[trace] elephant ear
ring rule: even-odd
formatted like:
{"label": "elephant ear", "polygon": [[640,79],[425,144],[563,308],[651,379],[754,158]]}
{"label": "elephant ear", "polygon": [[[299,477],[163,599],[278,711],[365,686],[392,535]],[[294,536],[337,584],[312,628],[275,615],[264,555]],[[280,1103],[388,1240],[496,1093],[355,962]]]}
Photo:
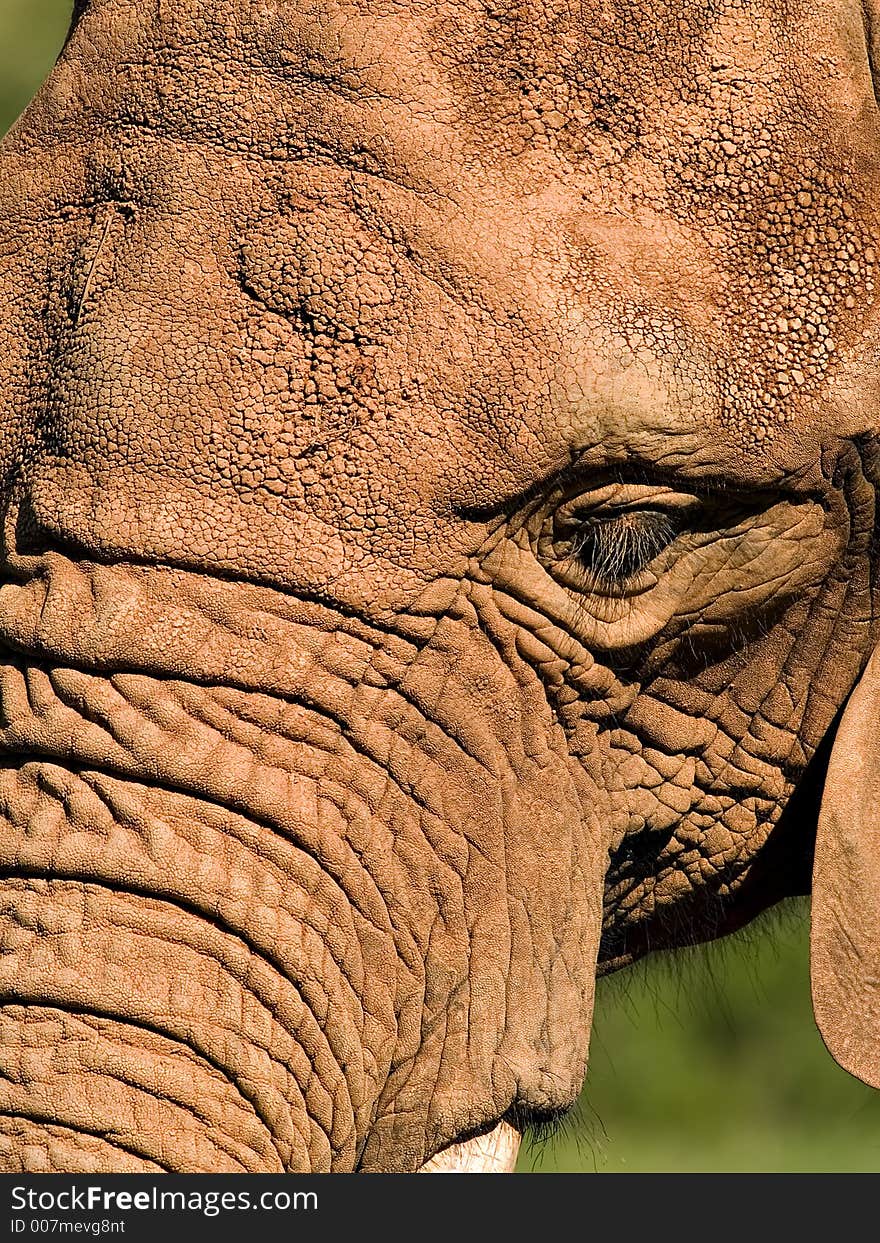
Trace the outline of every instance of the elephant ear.
{"label": "elephant ear", "polygon": [[819,814],[812,888],[811,981],[814,1016],[825,1044],[838,1064],[864,1082],[880,1089],[880,647],[874,653],[844,709],[832,748]]}

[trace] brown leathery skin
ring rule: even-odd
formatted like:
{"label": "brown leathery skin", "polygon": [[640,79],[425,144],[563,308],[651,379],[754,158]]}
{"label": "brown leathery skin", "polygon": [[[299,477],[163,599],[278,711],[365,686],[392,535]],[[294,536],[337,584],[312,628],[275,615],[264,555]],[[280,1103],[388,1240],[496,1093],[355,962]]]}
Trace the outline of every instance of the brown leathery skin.
{"label": "brown leathery skin", "polygon": [[448,1143],[570,1104],[585,1075],[594,977],[651,949],[723,934],[801,885],[814,825],[784,812],[876,640],[878,110],[871,73],[872,7],[850,0],[347,3],[86,0],[53,74],[0,150],[0,464],[4,483],[0,609],[0,1166],[10,1170],[414,1170]]}

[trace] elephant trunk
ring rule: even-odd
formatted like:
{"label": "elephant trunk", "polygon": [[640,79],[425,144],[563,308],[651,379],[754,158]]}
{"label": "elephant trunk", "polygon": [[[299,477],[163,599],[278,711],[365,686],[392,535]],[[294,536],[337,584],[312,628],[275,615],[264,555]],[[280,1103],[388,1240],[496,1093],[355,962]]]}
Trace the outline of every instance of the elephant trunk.
{"label": "elephant trunk", "polygon": [[275,840],[263,826],[182,796],[88,771],[30,762],[3,774],[3,807],[12,833],[4,841],[6,877],[0,890],[2,1020],[0,1126],[16,1135],[15,1151],[44,1150],[47,1169],[168,1169],[194,1171],[258,1171],[354,1169],[379,1090],[388,1073],[388,1049],[396,1046],[396,982],[399,978],[392,930],[378,894],[342,890],[342,872],[356,863],[342,858],[323,870],[291,842]]}
{"label": "elephant trunk", "polygon": [[[581,834],[581,798],[523,698],[533,684],[513,675],[467,617],[430,622],[429,636],[391,635],[260,589],[159,569],[101,567],[48,553],[0,590],[0,749],[0,941],[0,1132],[8,1136],[2,1161],[55,1170],[415,1170],[428,1161],[510,1167],[517,1137],[503,1117],[556,1110],[575,1096],[584,1073],[599,921],[601,848]],[[572,1019],[567,1043],[550,1042],[550,1013],[562,1007]],[[496,717],[504,730],[504,745],[491,733]],[[481,720],[477,708],[488,701],[494,716]]]}

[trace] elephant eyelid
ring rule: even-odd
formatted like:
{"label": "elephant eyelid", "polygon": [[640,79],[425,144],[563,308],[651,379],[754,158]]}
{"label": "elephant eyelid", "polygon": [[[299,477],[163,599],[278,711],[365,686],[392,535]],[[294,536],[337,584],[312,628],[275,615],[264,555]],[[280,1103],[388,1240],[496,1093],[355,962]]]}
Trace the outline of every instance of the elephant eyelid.
{"label": "elephant eyelid", "polygon": [[681,515],[661,510],[627,510],[616,514],[592,514],[584,519],[572,540],[571,554],[597,585],[603,584],[620,587],[645,568],[678,537],[684,526]]}

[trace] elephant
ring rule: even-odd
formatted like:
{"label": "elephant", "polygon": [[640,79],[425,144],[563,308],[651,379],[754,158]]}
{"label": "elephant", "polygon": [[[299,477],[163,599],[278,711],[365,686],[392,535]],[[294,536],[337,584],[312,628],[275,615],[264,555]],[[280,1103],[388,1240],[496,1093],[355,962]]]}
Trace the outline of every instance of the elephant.
{"label": "elephant", "polygon": [[880,3],[864,0],[77,0],[66,44],[46,83],[0,147],[0,751],[0,1167],[9,1172],[396,1172],[511,1169],[522,1133],[565,1114],[586,1077],[595,980],[652,953],[723,937],[787,896],[812,893],[811,974],[815,1017],[831,1055],[850,1073],[880,1088],[880,656],[878,191],[880,180]]}

